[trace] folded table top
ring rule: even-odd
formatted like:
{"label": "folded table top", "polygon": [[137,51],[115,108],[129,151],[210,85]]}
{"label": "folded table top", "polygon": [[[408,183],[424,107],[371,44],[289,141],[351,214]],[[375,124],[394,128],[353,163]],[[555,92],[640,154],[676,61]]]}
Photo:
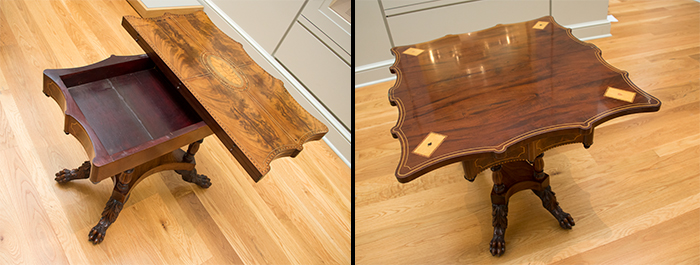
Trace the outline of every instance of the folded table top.
{"label": "folded table top", "polygon": [[122,23],[125,28],[145,51],[167,78],[186,99],[228,149],[238,160],[256,182],[269,171],[271,161],[277,157],[295,156],[301,151],[305,142],[322,138],[329,129],[303,109],[284,88],[282,81],[273,77],[252,60],[244,50],[241,44],[233,40],[216,27],[202,10],[194,13],[185,15],[166,14],[160,17],[146,19],[132,16],[125,16]]}

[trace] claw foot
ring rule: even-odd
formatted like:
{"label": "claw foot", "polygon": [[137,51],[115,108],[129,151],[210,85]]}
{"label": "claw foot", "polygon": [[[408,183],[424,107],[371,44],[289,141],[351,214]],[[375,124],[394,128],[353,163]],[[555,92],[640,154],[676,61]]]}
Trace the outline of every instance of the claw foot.
{"label": "claw foot", "polygon": [[206,175],[200,174],[194,174],[193,173],[194,177],[191,181],[189,180],[184,180],[195,184],[203,188],[207,188],[211,186],[211,181]]}
{"label": "claw foot", "polygon": [[575,224],[574,220],[571,215],[563,211],[556,200],[555,193],[551,191],[551,187],[547,187],[541,191],[537,191],[533,190],[536,195],[542,200],[542,204],[557,220],[562,228],[567,229],[571,229]]}
{"label": "claw foot", "polygon": [[558,220],[561,227],[565,229],[572,229],[572,228],[575,224],[574,220],[571,216],[571,215],[565,212],[558,206],[557,207],[554,211],[551,211],[552,215]]}
{"label": "claw foot", "polygon": [[55,179],[57,182],[62,184],[70,181],[76,179],[85,179],[89,177],[91,165],[89,161],[85,161],[81,166],[75,169],[70,170],[64,169],[55,174]]}
{"label": "claw foot", "polygon": [[89,241],[93,243],[94,244],[98,244],[102,242],[104,238],[106,233],[106,229],[111,225],[107,223],[102,220],[100,220],[100,221],[97,225],[92,228],[89,234]]}
{"label": "claw foot", "polygon": [[93,227],[89,233],[89,241],[95,244],[101,243],[105,236],[107,228],[115,221],[123,207],[123,203],[115,199],[110,199],[107,204],[103,211],[102,216],[98,224]]}
{"label": "claw foot", "polygon": [[495,228],[494,230],[494,234],[492,239],[490,242],[490,251],[492,255],[493,256],[501,256],[505,251],[505,242],[504,237],[505,229],[499,228]]}
{"label": "claw foot", "polygon": [[508,210],[507,205],[492,204],[492,212],[493,220],[492,222],[494,229],[493,237],[490,243],[490,251],[493,256],[501,256],[505,251],[505,241],[504,237],[505,231],[507,227],[507,216]]}
{"label": "claw foot", "polygon": [[197,174],[196,168],[191,171],[182,171],[178,170],[175,172],[181,175],[183,180],[187,182],[193,183],[203,188],[207,188],[211,186],[211,180],[205,175],[201,174]]}

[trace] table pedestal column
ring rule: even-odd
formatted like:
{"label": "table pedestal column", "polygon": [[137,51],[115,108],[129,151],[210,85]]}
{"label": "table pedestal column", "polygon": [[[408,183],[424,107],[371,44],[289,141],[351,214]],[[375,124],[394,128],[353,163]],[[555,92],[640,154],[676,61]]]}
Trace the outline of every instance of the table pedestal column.
{"label": "table pedestal column", "polygon": [[494,185],[491,194],[493,222],[492,223],[494,228],[493,237],[490,243],[490,250],[491,254],[501,256],[505,251],[505,242],[504,237],[507,226],[508,201],[511,196],[519,191],[530,189],[541,199],[545,208],[558,220],[561,227],[567,229],[571,229],[575,224],[573,218],[559,207],[556,197],[549,184],[549,176],[542,170],[544,166],[541,153],[532,164],[525,161],[520,161],[512,162],[497,166],[491,167]]}

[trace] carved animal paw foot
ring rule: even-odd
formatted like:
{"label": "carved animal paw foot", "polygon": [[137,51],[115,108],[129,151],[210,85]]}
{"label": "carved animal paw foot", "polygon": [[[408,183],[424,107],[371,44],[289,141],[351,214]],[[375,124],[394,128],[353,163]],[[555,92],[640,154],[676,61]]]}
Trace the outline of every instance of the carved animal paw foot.
{"label": "carved animal paw foot", "polygon": [[559,207],[556,207],[558,208],[551,212],[557,220],[558,220],[561,227],[565,229],[572,229],[572,227],[576,225],[575,224],[574,220],[571,216],[571,215],[565,212]]}
{"label": "carved animal paw foot", "polygon": [[201,174],[197,174],[197,173],[196,169],[194,169],[190,171],[178,170],[175,172],[181,175],[183,180],[187,182],[193,183],[203,188],[207,188],[211,186],[211,180],[205,175]]}
{"label": "carved animal paw foot", "polygon": [[75,177],[76,170],[72,170],[64,169],[55,174],[55,180],[59,183],[65,183],[76,178]]}
{"label": "carved animal paw foot", "polygon": [[55,174],[55,180],[59,183],[65,183],[75,179],[85,179],[89,177],[90,169],[91,164],[86,160],[81,166],[75,169],[70,170],[68,169],[64,169]]}
{"label": "carved animal paw foot", "polygon": [[196,184],[201,187],[203,188],[207,188],[211,186],[211,180],[206,175],[200,174],[194,174],[194,176],[191,181],[187,180],[186,181]]}
{"label": "carved animal paw foot", "polygon": [[93,244],[97,244],[103,241],[106,233],[107,228],[115,221],[121,211],[123,207],[123,203],[115,199],[110,198],[105,207],[103,211],[102,216],[98,224],[93,227],[89,233],[89,239]]}
{"label": "carved animal paw foot", "polygon": [[491,241],[490,242],[490,251],[493,256],[501,256],[505,251],[504,230],[497,228],[494,231],[494,235]]}
{"label": "carved animal paw foot", "polygon": [[109,227],[109,224],[108,224],[102,220],[100,220],[100,221],[97,225],[92,228],[89,234],[89,241],[93,243],[94,244],[98,244],[102,242],[105,236],[107,228]]}

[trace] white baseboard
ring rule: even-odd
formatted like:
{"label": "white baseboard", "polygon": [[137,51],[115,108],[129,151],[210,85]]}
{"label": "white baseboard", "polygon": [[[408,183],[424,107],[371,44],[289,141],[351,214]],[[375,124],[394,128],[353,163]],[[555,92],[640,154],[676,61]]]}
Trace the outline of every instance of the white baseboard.
{"label": "white baseboard", "polygon": [[609,34],[602,34],[604,35],[599,35],[582,38],[578,38],[580,39],[578,40],[585,41],[596,39],[608,37],[610,37],[613,35]]}
{"label": "white baseboard", "polygon": [[361,84],[355,85],[355,89],[363,87],[380,83],[387,82],[392,80],[396,80],[396,76],[392,76],[394,77],[390,77],[372,81],[366,82]]}
{"label": "white baseboard", "polygon": [[[323,139],[329,146],[341,159],[345,163],[349,166],[351,166],[349,157],[351,156],[351,133],[308,91],[303,86],[294,76],[290,73],[270,54],[249,35],[222,10],[210,0],[199,0],[205,7],[205,11],[209,9],[214,12],[234,31],[239,35],[270,65],[279,73],[287,84],[291,84],[291,86],[286,86],[287,90],[292,94],[297,94],[301,96],[305,102],[301,102],[299,98],[294,98],[303,106],[311,106],[315,112],[323,116],[316,118],[324,119],[329,128],[329,132]],[[249,55],[252,52],[248,50]]]}
{"label": "white baseboard", "polygon": [[396,78],[393,74],[390,73],[389,68],[394,62],[394,58],[389,60],[385,60],[356,67],[354,72],[355,76],[355,89],[366,86],[392,80]]}
{"label": "white baseboard", "polygon": [[580,23],[565,25],[562,26],[572,29],[572,34],[578,38],[583,41],[600,38],[613,36],[610,33],[611,21],[606,18],[606,19],[591,21]]}

